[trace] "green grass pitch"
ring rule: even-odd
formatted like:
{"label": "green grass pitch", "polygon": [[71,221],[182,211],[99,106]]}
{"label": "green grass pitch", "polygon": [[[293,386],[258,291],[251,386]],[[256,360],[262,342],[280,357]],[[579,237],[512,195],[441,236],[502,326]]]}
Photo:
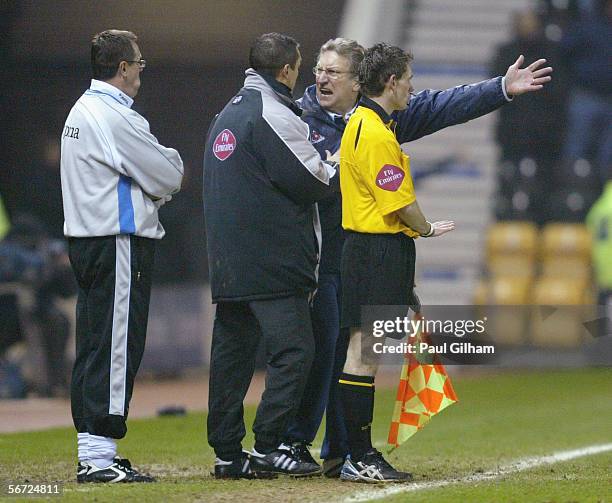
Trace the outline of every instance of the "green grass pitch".
{"label": "green grass pitch", "polygon": [[[612,369],[581,369],[560,371],[487,374],[476,377],[458,377],[453,380],[460,401],[434,417],[426,427],[388,457],[393,464],[414,473],[416,482],[438,481],[481,473],[522,458],[612,442]],[[348,483],[322,478],[298,480],[284,478],[272,481],[216,481],[209,476],[214,456],[205,438],[205,415],[193,413],[186,416],[130,421],[127,438],[119,442],[119,453],[139,467],[157,476],[160,483],[140,485],[79,485],[75,484],[76,460],[76,435],[72,429],[66,428],[29,433],[0,435],[0,480],[5,483],[64,482],[63,501],[239,501],[274,502],[342,501],[363,491],[378,491],[387,486]],[[454,484],[388,496],[384,501],[437,502],[612,502],[612,450],[602,453],[504,475],[493,480]],[[378,390],[373,438],[380,443],[385,442],[395,390]],[[246,409],[247,426],[253,422],[254,406]],[[243,445],[252,448],[253,440],[249,433]],[[314,447],[321,446],[319,436]]]}

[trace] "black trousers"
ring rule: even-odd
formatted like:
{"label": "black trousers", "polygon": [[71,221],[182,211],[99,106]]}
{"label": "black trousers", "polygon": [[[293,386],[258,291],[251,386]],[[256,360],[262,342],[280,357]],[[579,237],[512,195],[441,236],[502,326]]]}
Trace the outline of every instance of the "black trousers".
{"label": "black trousers", "polygon": [[123,438],[127,432],[126,422],[135,377],[144,352],[155,245],[155,240],[131,235],[68,239],[70,261],[78,283],[78,295],[76,313],[76,358],[72,374],[71,391],[71,406],[74,425],[79,433],[84,432],[114,438]]}
{"label": "black trousers", "polygon": [[259,340],[263,338],[266,354],[266,374],[265,389],[258,408],[253,428],[255,435],[255,448],[260,452],[271,452],[283,441],[288,425],[295,415],[302,396],[314,354],[314,346],[309,305],[306,295],[276,299],[241,302],[224,302],[217,305],[213,333],[209,390],[208,440],[219,458],[230,461],[240,455],[242,449],[241,442],[246,433],[243,416],[243,402],[254,372],[256,352]]}

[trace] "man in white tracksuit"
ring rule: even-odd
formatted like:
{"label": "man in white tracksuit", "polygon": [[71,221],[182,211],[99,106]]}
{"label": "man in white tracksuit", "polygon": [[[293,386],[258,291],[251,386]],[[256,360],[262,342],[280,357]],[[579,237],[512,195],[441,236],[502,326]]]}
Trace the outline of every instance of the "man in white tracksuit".
{"label": "man in white tracksuit", "polygon": [[115,440],[125,436],[127,415],[135,377],[144,352],[155,244],[165,233],[158,217],[158,209],[180,189],[183,172],[183,163],[177,151],[160,145],[150,131],[148,122],[131,107],[140,86],[140,74],[146,65],[132,32],[108,30],[94,36],[91,47],[92,79],[90,88],[82,95],[70,111],[62,133],[61,150],[61,179],[65,222],[64,232],[68,239],[71,264],[79,286],[77,306],[76,357],[72,375],[71,402],[73,421],[78,433],[77,482],[150,482],[154,479],[133,469],[128,461],[117,457]]}

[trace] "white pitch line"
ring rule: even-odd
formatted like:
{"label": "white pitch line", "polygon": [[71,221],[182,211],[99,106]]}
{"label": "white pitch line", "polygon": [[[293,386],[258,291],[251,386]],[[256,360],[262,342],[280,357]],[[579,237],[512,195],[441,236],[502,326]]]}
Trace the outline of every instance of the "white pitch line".
{"label": "white pitch line", "polygon": [[398,494],[438,488],[456,484],[493,480],[509,474],[515,473],[545,465],[566,461],[586,456],[612,451],[612,443],[589,446],[578,449],[557,452],[547,456],[524,458],[490,471],[469,475],[462,478],[450,479],[428,482],[419,482],[408,485],[388,485],[378,489],[369,489],[357,492],[340,501],[347,503],[353,503],[364,502],[381,499]]}

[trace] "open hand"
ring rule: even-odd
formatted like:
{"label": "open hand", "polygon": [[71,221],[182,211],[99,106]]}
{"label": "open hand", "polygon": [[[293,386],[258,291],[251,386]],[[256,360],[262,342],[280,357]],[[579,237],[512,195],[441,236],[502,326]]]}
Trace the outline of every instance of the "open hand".
{"label": "open hand", "polygon": [[544,84],[551,80],[552,67],[540,68],[546,63],[546,59],[540,59],[532,63],[527,68],[520,68],[524,61],[524,56],[520,55],[514,64],[509,67],[505,77],[505,81],[506,91],[509,96],[518,95],[542,89]]}
{"label": "open hand", "polygon": [[436,221],[431,224],[434,231],[431,237],[437,237],[442,235],[455,229],[455,225],[454,221]]}

